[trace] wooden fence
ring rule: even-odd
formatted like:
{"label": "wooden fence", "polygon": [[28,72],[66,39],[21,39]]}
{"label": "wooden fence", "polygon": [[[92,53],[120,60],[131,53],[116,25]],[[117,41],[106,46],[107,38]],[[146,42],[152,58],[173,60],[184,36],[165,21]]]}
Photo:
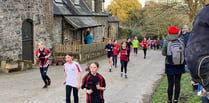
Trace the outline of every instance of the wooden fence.
{"label": "wooden fence", "polygon": [[[58,44],[60,45],[54,45],[53,50],[53,52],[55,60],[61,61],[65,59],[64,58],[65,53],[70,52],[72,52],[73,53],[75,58],[79,60],[79,62],[83,62],[97,57],[105,55],[106,53],[105,49],[104,49],[106,44],[108,43],[106,42],[102,42],[100,43],[87,44],[73,45],[64,45]],[[126,41],[124,40],[118,40],[118,44],[121,44],[122,41]]]}

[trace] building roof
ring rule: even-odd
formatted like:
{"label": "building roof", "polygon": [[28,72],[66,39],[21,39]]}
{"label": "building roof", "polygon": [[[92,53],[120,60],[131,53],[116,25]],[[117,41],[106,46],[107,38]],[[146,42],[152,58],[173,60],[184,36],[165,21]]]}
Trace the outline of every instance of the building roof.
{"label": "building roof", "polygon": [[119,22],[118,18],[113,16],[108,16],[108,22]]}
{"label": "building roof", "polygon": [[91,11],[87,6],[86,2],[84,0],[80,0],[80,4],[79,5],[75,4],[70,0],[62,0],[62,2],[56,2],[54,1],[53,3],[54,7],[53,9],[54,15],[58,15],[71,16],[69,15],[74,16],[108,16],[108,13],[104,12],[100,12],[96,13]]}
{"label": "building roof", "polygon": [[69,11],[72,12],[73,15],[81,15],[79,16],[86,15],[93,15],[91,11],[90,13],[90,11],[86,6],[84,3],[84,0],[80,0],[80,4],[78,5],[72,4],[74,3],[70,0],[63,0],[63,3],[67,6]]}
{"label": "building roof", "polygon": [[101,26],[101,24],[97,23],[94,19],[93,17],[81,17],[75,16],[77,17],[73,16],[64,16],[64,19],[76,29],[83,28],[92,27]]}
{"label": "building roof", "polygon": [[54,8],[53,6],[53,11],[54,15],[72,15],[72,13],[67,9],[69,8],[65,7],[67,6],[62,3],[58,3],[54,2],[53,4]]}

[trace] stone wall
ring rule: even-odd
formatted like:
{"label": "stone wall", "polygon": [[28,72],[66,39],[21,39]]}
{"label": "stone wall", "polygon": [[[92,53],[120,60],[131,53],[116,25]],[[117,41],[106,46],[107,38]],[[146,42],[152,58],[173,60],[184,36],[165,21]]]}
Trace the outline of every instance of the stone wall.
{"label": "stone wall", "polygon": [[73,35],[73,31],[69,29],[72,28],[71,25],[69,25],[65,20],[64,23],[63,26],[64,24],[63,29],[63,43],[66,44],[72,44],[73,38],[72,39]]}
{"label": "stone wall", "polygon": [[0,0],[0,44],[1,42],[0,49],[0,59],[10,58],[11,59],[15,60],[22,59],[22,48],[22,24],[24,20],[28,19],[32,20],[33,26],[33,35],[34,41],[33,39],[34,55],[37,48],[37,42],[43,42],[46,46],[47,48],[51,48],[51,37],[52,39],[51,35],[50,37],[53,20],[53,14],[52,10],[53,10],[52,0]]}
{"label": "stone wall", "polygon": [[114,23],[109,23],[109,31],[108,29],[109,33],[108,31],[109,35],[109,38],[116,39],[117,39],[118,33],[118,28],[119,24],[116,22],[112,22]]}
{"label": "stone wall", "polygon": [[[103,25],[100,27],[99,28],[98,32],[99,31],[98,33],[100,34],[98,34],[100,39],[101,38],[107,37],[108,29],[108,17],[106,16],[98,16],[96,17],[95,17],[98,23]],[[96,39],[96,38],[95,37],[95,39]]]}
{"label": "stone wall", "polygon": [[53,39],[52,38],[53,44],[61,44],[62,42],[62,20],[63,20],[61,16],[54,16],[53,23],[52,35]]}
{"label": "stone wall", "polygon": [[104,34],[103,33],[103,29],[100,25],[100,27],[91,28],[91,32],[93,33],[93,42],[96,43],[104,41],[103,40]]}
{"label": "stone wall", "polygon": [[101,12],[102,12],[102,6],[103,0],[95,0],[95,12],[98,12],[96,13]]}

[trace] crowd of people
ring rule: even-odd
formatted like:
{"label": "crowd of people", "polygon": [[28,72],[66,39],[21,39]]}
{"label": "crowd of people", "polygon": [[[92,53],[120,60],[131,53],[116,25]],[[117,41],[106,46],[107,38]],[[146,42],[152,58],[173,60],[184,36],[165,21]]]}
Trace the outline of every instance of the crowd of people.
{"label": "crowd of people", "polygon": [[[104,103],[103,92],[105,90],[105,86],[106,86],[105,80],[102,75],[97,72],[99,68],[99,64],[96,62],[89,63],[86,70],[90,72],[83,77],[83,81],[81,83],[81,72],[82,70],[78,62],[73,61],[73,54],[69,52],[70,53],[66,53],[65,58],[66,63],[64,65],[64,80],[63,84],[66,85],[66,103],[71,103],[71,91],[73,91],[74,103],[78,103],[79,101],[78,91],[81,87],[87,94],[87,103]],[[107,45],[105,47],[106,53],[107,51],[107,55],[109,66],[109,73],[110,71],[111,73],[113,65],[116,69],[118,65],[118,57],[120,60],[121,68],[121,72],[120,76],[125,78],[126,79],[128,78],[127,71],[128,63],[130,60],[130,54],[133,48],[134,54],[134,55],[138,55],[138,48],[141,46],[143,48],[144,54],[144,59],[146,59],[147,48],[148,49],[150,45],[146,38],[145,38],[140,42],[139,42],[137,37],[135,37],[133,41],[129,38],[125,41],[120,44],[117,43],[117,40],[114,40],[112,44],[112,40],[109,40]],[[39,48],[36,52],[37,59],[39,60],[40,66],[40,71],[44,84],[43,88],[49,88],[47,87],[51,85],[51,80],[47,74],[48,68],[49,66],[48,59],[51,55],[49,50],[45,48],[43,43],[38,43],[38,48]],[[92,40],[87,40],[87,43],[92,43]],[[87,37],[87,39],[89,35],[92,35],[90,33]]]}
{"label": "crowd of people", "polygon": [[[105,47],[107,55],[109,66],[108,68],[109,72],[112,72],[112,67],[118,68],[117,59],[120,58],[121,70],[120,76],[123,77],[128,78],[127,71],[128,64],[130,61],[130,54],[133,48],[134,56],[138,56],[138,49],[141,45],[144,54],[142,58],[147,59],[147,49],[158,49],[162,48],[162,55],[166,57],[165,60],[165,72],[168,82],[167,94],[168,96],[168,103],[178,103],[181,87],[181,78],[183,73],[185,73],[185,64],[189,68],[189,72],[191,73],[192,80],[192,84],[198,84],[198,93],[202,98],[202,103],[209,103],[208,95],[209,87],[208,80],[209,74],[206,74],[209,72],[208,65],[208,51],[209,47],[203,42],[208,42],[208,36],[205,35],[209,33],[209,15],[204,16],[209,12],[209,6],[207,6],[200,11],[200,12],[196,18],[192,32],[186,24],[179,30],[176,26],[172,26],[168,28],[168,35],[163,39],[152,40],[149,38],[144,38],[140,43],[137,37],[132,40],[129,38],[123,42],[119,45],[115,39],[113,42],[113,44],[111,39]],[[64,82],[62,83],[66,85],[66,103],[71,103],[70,96],[71,98],[71,91],[73,91],[74,103],[78,103],[79,101],[78,90],[81,88],[87,93],[86,100],[87,103],[104,103],[104,98],[103,93],[105,90],[106,84],[105,80],[103,76],[97,72],[99,68],[99,64],[96,62],[89,63],[86,70],[90,72],[83,77],[82,83],[81,80],[81,72],[82,70],[78,62],[73,61],[73,53],[66,53],[65,60],[67,61],[64,65]],[[50,56],[50,51],[44,47],[43,43],[38,43],[39,48],[36,52],[37,59],[39,60],[40,66],[40,71],[42,79],[44,83],[43,88],[47,88],[51,84],[51,80],[47,74],[48,66],[48,59]],[[91,44],[93,41],[93,37],[89,30],[88,30],[85,41],[86,44]]]}

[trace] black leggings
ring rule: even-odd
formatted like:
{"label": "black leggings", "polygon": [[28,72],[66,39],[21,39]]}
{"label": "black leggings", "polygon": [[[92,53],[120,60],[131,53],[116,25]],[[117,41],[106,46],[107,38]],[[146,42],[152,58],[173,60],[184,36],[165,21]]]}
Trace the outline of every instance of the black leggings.
{"label": "black leggings", "polygon": [[175,87],[174,100],[178,100],[180,92],[180,86],[181,74],[177,74],[173,75],[167,75],[168,83],[168,87],[167,91],[168,95],[168,100],[171,101],[172,101],[173,93],[173,89],[175,85]]}
{"label": "black leggings", "polygon": [[134,53],[137,54],[138,52],[138,48],[134,48]]}
{"label": "black leggings", "polygon": [[143,49],[144,53],[144,57],[146,57],[146,55],[147,49]]}
{"label": "black leggings", "polygon": [[48,85],[48,83],[50,80],[50,79],[47,74],[48,69],[48,65],[47,67],[42,67],[44,68],[40,67],[40,71],[42,78],[43,82],[44,80],[45,85]]}
{"label": "black leggings", "polygon": [[121,71],[122,73],[124,68],[125,72],[126,74],[127,72],[127,67],[128,61],[121,60]]}
{"label": "black leggings", "polygon": [[71,92],[73,88],[74,103],[78,103],[79,100],[78,95],[78,89],[74,87],[67,85],[66,86],[66,103],[71,103],[71,98],[70,100],[71,96]]}
{"label": "black leggings", "polygon": [[128,50],[127,52],[128,54],[128,61],[130,61],[130,52],[132,51]]}

